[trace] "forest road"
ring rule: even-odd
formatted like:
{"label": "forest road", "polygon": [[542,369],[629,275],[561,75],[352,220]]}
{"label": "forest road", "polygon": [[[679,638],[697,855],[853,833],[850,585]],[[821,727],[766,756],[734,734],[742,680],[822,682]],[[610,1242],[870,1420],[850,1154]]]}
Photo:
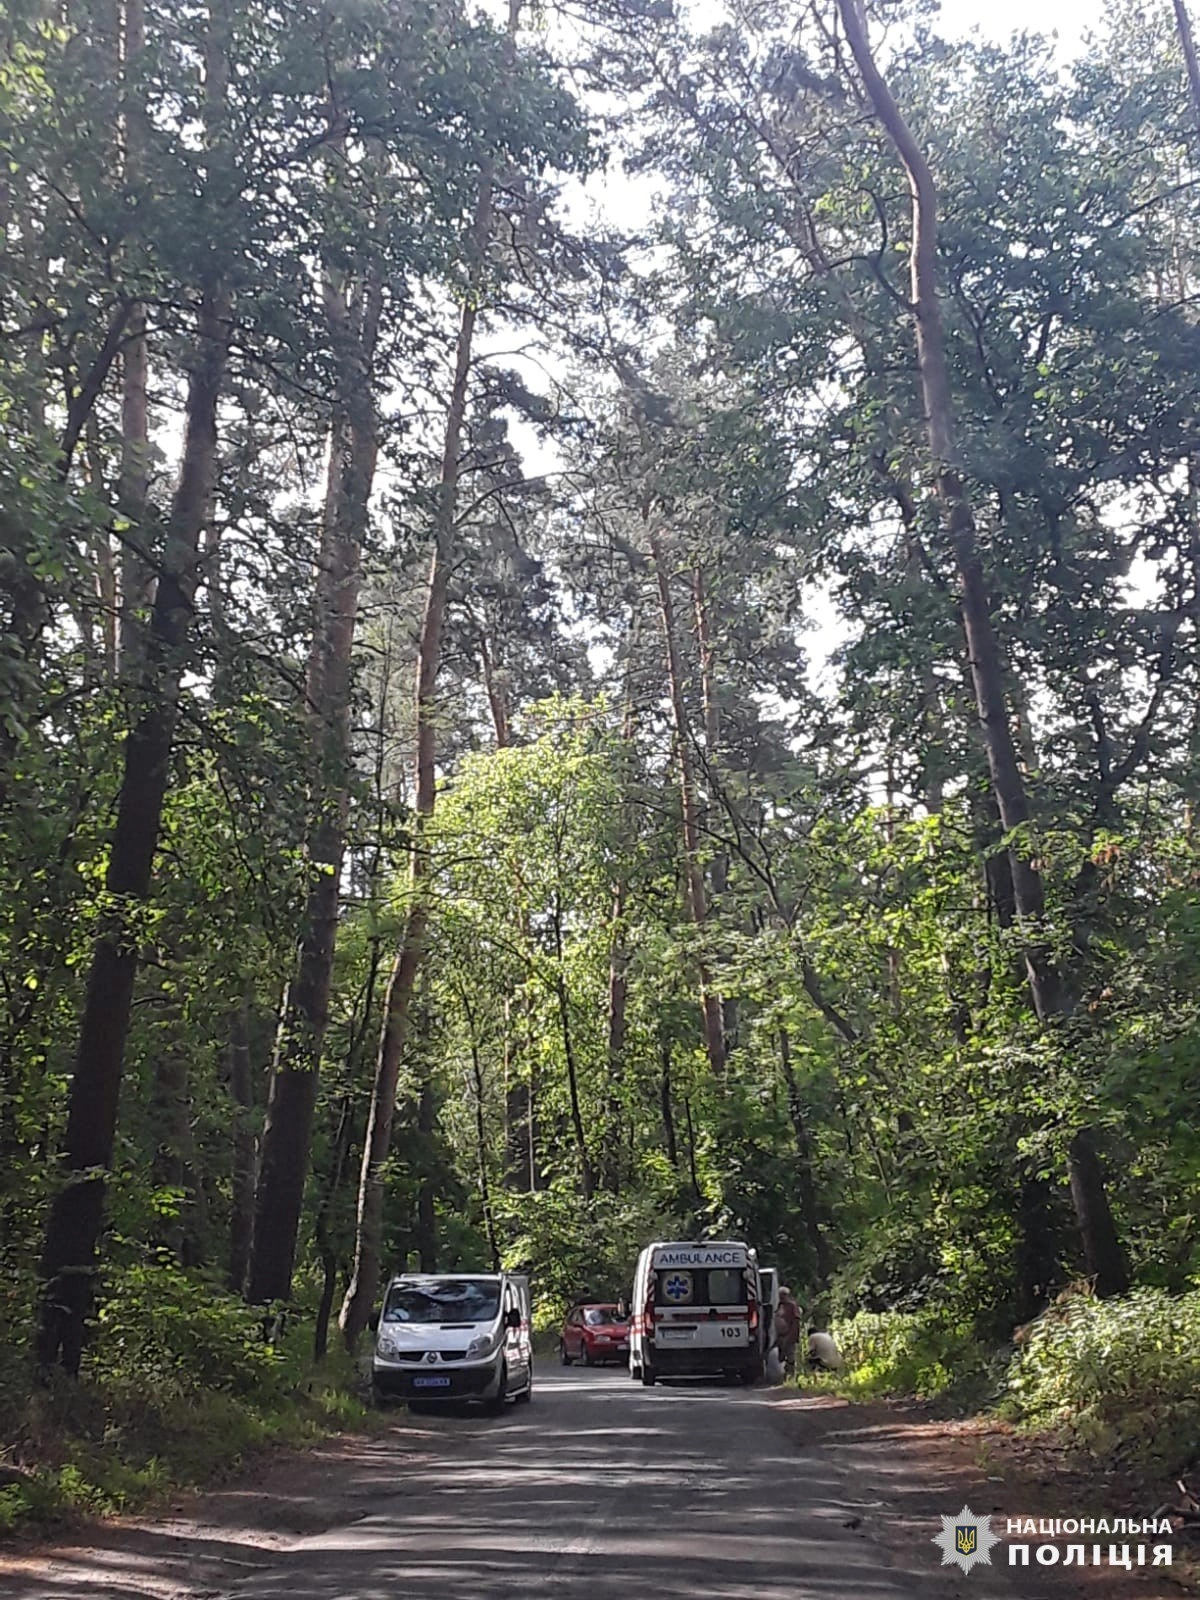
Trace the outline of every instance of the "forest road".
{"label": "forest road", "polygon": [[693,1381],[644,1389],[620,1369],[563,1371],[543,1363],[531,1404],[511,1406],[501,1419],[466,1411],[417,1415],[322,1466],[319,1455],[290,1489],[272,1478],[203,1497],[198,1519],[120,1525],[15,1574],[0,1563],[0,1594],[7,1600],[343,1600],[528,1600],[541,1594],[584,1600],[935,1600],[947,1596],[995,1594],[1008,1574],[941,1572],[927,1534],[897,1547],[877,1542],[870,1490],[826,1452],[789,1437],[778,1423],[778,1392]]}

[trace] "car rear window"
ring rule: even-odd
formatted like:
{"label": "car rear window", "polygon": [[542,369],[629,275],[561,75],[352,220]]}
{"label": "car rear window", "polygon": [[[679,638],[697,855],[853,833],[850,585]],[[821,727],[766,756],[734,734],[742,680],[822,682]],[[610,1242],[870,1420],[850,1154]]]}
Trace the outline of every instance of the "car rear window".
{"label": "car rear window", "polygon": [[748,1297],[744,1273],[741,1268],[673,1269],[659,1270],[655,1276],[655,1304],[659,1306],[724,1306],[745,1304]]}

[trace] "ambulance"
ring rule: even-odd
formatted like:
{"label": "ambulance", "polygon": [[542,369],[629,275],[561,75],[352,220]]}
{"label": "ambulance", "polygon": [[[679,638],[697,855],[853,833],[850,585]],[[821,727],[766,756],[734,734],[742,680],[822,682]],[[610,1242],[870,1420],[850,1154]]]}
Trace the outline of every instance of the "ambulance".
{"label": "ambulance", "polygon": [[765,1316],[763,1284],[755,1252],[741,1241],[656,1242],[647,1246],[638,1257],[631,1309],[630,1374],[648,1387],[661,1378],[682,1375],[725,1375],[753,1383],[763,1377]]}

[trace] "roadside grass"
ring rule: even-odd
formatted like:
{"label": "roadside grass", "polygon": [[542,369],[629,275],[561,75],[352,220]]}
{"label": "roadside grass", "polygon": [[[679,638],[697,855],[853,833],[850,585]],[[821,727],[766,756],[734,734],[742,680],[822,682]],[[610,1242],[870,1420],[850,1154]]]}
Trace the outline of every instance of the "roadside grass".
{"label": "roadside grass", "polygon": [[937,1400],[948,1413],[967,1414],[999,1399],[1008,1352],[988,1351],[978,1342],[969,1323],[938,1309],[906,1313],[862,1313],[833,1323],[831,1330],[846,1363],[841,1374],[802,1369],[795,1380],[801,1387],[835,1394],[859,1402],[893,1399]]}
{"label": "roadside grass", "polygon": [[240,1396],[148,1384],[107,1384],[93,1379],[61,1380],[6,1396],[0,1418],[6,1466],[0,1479],[0,1537],[112,1515],[149,1510],[182,1490],[210,1485],[234,1472],[252,1453],[270,1447],[298,1447],[343,1430],[369,1428],[376,1420],[355,1392],[356,1374],[349,1358],[339,1353],[317,1371],[296,1374],[293,1382],[267,1397]]}

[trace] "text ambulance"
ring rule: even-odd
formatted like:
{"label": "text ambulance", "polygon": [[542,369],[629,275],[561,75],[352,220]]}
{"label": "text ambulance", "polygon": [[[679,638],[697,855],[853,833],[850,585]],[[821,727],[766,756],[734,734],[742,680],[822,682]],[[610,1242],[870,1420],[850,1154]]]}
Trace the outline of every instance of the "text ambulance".
{"label": "text ambulance", "polygon": [[753,1383],[763,1375],[763,1287],[755,1252],[739,1241],[653,1242],[640,1253],[636,1269],[631,1310],[630,1374],[647,1386],[671,1375],[727,1374]]}

